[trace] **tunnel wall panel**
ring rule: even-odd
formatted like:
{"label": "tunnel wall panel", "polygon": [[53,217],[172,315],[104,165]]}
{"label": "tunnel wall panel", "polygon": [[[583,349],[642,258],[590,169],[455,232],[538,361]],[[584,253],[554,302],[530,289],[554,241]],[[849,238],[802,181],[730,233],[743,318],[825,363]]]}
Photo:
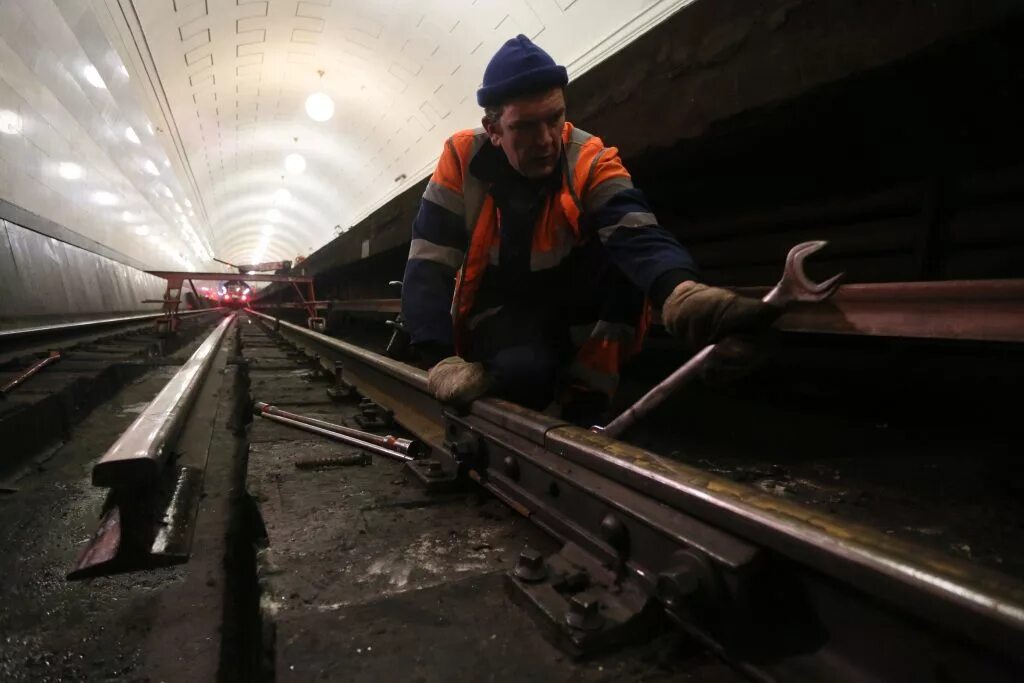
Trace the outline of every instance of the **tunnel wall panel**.
{"label": "tunnel wall panel", "polygon": [[135,268],[33,231],[11,222],[0,219],[0,328],[10,328],[55,322],[59,320],[85,319],[120,314],[158,311],[157,305],[140,303],[145,299],[161,299],[165,286],[165,281]]}

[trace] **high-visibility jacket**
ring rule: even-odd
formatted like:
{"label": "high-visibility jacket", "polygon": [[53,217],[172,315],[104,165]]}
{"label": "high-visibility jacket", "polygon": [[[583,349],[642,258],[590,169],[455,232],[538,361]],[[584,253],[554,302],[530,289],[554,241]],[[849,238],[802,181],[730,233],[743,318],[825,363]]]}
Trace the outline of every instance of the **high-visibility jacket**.
{"label": "high-visibility jacket", "polygon": [[[457,353],[471,358],[474,323],[495,311],[474,309],[487,268],[497,266],[500,250],[500,216],[489,182],[472,174],[471,163],[489,141],[483,129],[461,131],[449,138],[426,189],[413,232],[403,289],[403,315],[414,343],[432,342],[453,344]],[[656,220],[613,147],[605,147],[600,139],[566,122],[562,132],[561,185],[547,199],[534,226],[529,258],[531,272],[559,268],[576,248],[598,238],[613,262],[644,292],[657,276],[671,269],[695,273],[696,267],[686,251]],[[574,321],[570,333],[576,356],[568,371],[574,383],[609,394],[615,391],[622,361],[641,346],[649,317],[649,306],[639,306],[630,319]],[[442,282],[451,283],[454,274],[455,284],[449,311],[443,313],[438,299],[448,299],[440,290]]]}

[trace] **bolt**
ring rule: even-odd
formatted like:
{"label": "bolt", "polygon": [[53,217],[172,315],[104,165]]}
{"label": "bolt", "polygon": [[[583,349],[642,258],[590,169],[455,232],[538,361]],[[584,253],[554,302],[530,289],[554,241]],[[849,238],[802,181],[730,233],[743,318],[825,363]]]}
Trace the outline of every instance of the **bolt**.
{"label": "bolt", "polygon": [[692,604],[695,599],[703,599],[708,597],[708,590],[713,586],[713,577],[707,561],[703,559],[692,551],[687,551],[679,554],[678,558],[679,562],[675,566],[659,575],[656,582],[656,592],[659,599],[670,609],[680,609]]}
{"label": "bolt", "polygon": [[294,464],[297,469],[313,469],[337,467],[360,466],[368,465],[372,463],[372,456],[368,453],[360,452],[356,451],[346,455],[297,459]]}
{"label": "bolt", "polygon": [[506,475],[513,480],[518,480],[520,474],[518,462],[513,456],[509,455],[503,459],[503,463]]}
{"label": "bolt", "polygon": [[629,543],[629,534],[628,530],[620,519],[613,514],[609,513],[602,519],[600,527],[602,536],[619,554],[625,554],[628,549]]}
{"label": "bolt", "polygon": [[471,461],[480,453],[482,445],[482,441],[479,436],[469,433],[463,433],[454,438],[450,438],[447,445],[452,455],[456,461],[461,462]]}
{"label": "bolt", "polygon": [[547,569],[542,555],[537,551],[527,546],[521,552],[518,558],[513,572],[516,577],[526,582],[536,582],[541,581],[547,577]]}
{"label": "bolt", "polygon": [[571,596],[569,603],[569,610],[566,614],[565,620],[568,625],[573,628],[586,631],[596,631],[601,629],[604,623],[604,619],[600,613],[600,604],[598,600],[584,593]]}

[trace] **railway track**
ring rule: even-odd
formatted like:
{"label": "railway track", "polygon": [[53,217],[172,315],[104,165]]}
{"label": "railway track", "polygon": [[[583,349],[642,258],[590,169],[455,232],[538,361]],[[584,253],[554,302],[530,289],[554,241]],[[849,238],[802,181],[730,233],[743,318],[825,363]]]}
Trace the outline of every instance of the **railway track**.
{"label": "railway track", "polygon": [[[348,344],[257,313],[250,313],[324,363],[340,365],[343,380],[392,412],[396,420],[431,446],[436,465],[409,468],[426,487],[441,490],[468,476],[565,546],[547,557],[527,553],[512,580],[515,593],[547,622],[565,645],[581,654],[602,650],[618,637],[626,640],[654,603],[687,632],[752,676],[769,679],[914,679],[937,667],[955,677],[968,670],[989,680],[1015,679],[1024,624],[1024,593],[1018,580],[817,510],[497,400],[480,400],[463,416],[439,406],[427,393],[425,373]],[[592,617],[602,625],[589,630],[568,625]],[[900,642],[899,652],[866,656],[868,652],[884,653],[891,642]],[[585,574],[574,586],[565,575]]]}
{"label": "railway track", "polygon": [[[144,619],[145,637],[126,638],[136,651],[133,667],[151,677],[303,679],[316,676],[376,681],[417,672],[428,679],[485,677],[608,680],[698,675],[709,680],[1018,680],[1024,664],[1024,585],[1014,576],[713,472],[493,399],[477,401],[467,413],[454,412],[428,395],[425,372],[337,339],[252,310],[222,319],[208,336],[180,352],[175,376],[153,382],[155,395],[128,428],[104,435],[105,446],[77,459],[96,486],[88,500],[102,519],[90,543],[66,549],[62,556],[76,577],[139,570],[156,578],[156,604]],[[380,457],[348,457],[350,448],[277,422],[252,417],[252,400],[323,421],[415,437],[429,449],[410,462]],[[167,655],[167,642],[191,653],[188,659]]]}
{"label": "railway track", "polygon": [[[167,357],[202,331],[214,309],[183,313],[181,334],[171,337],[156,334],[153,323],[164,314],[148,314],[0,331],[0,385],[17,384],[17,388],[5,393],[0,403],[0,440],[5,446],[5,455],[0,458],[0,477],[9,476],[31,455],[70,437],[73,425],[120,387],[149,369],[168,363]],[[23,377],[41,358],[59,353],[59,361],[28,378]]]}

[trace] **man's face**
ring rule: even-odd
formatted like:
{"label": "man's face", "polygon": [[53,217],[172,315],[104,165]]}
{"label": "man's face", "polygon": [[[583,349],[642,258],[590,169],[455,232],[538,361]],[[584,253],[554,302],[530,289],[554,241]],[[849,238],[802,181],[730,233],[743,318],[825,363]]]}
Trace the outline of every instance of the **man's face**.
{"label": "man's face", "polygon": [[561,135],[565,119],[565,100],[563,90],[557,87],[544,92],[521,97],[507,102],[498,121],[494,122],[484,119],[483,124],[492,144],[503,149],[511,166],[527,178],[543,178],[552,173],[559,163],[562,143]]}

